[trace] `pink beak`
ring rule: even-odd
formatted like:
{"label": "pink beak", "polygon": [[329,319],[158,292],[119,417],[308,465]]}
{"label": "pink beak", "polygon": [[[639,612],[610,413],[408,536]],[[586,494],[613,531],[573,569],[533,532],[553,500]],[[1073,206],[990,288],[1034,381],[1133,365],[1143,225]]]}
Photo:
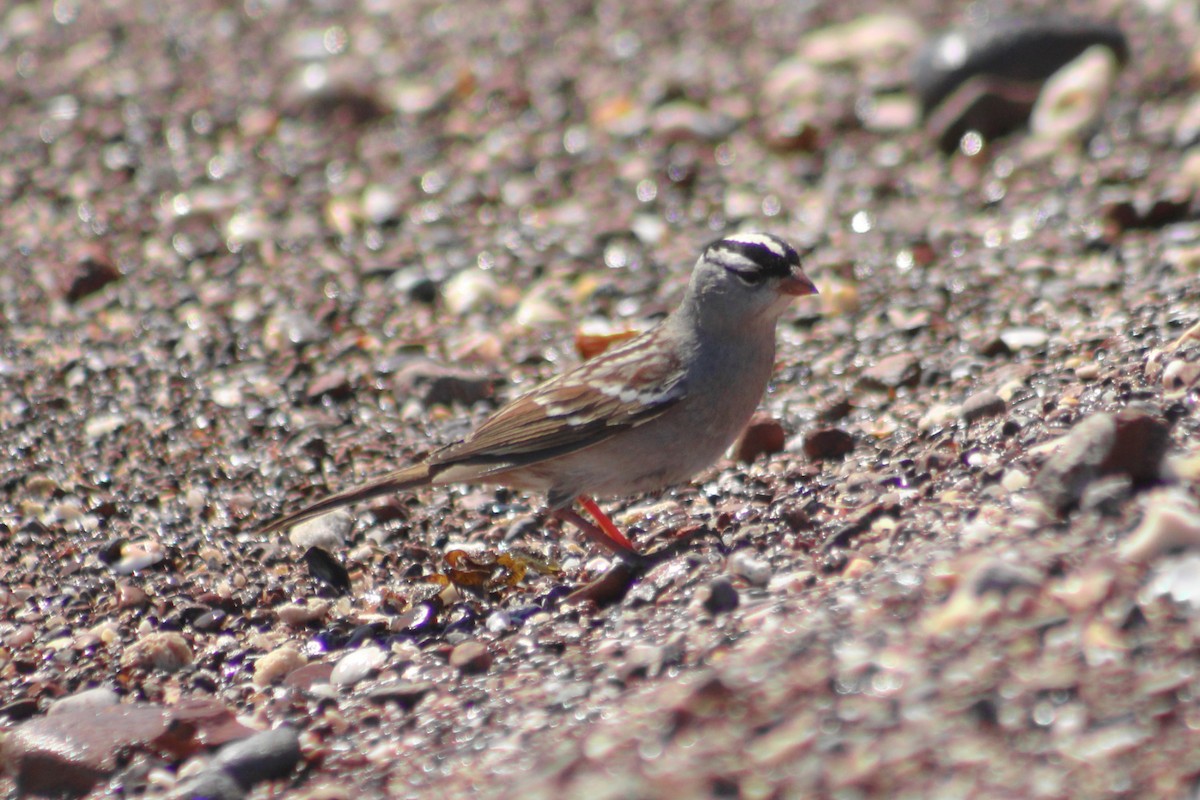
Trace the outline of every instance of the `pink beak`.
{"label": "pink beak", "polygon": [[805,296],[818,294],[818,290],[813,283],[803,272],[795,271],[788,277],[783,279],[778,287],[781,293],[793,296]]}

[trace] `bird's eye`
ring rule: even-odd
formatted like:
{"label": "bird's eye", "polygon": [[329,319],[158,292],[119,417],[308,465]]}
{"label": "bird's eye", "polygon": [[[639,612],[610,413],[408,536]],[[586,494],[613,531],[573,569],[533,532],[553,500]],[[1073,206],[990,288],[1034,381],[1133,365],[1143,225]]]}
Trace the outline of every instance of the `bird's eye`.
{"label": "bird's eye", "polygon": [[729,268],[727,268],[729,272],[735,276],[743,283],[748,286],[754,286],[762,283],[767,277],[763,271],[759,270],[749,270],[745,271]]}

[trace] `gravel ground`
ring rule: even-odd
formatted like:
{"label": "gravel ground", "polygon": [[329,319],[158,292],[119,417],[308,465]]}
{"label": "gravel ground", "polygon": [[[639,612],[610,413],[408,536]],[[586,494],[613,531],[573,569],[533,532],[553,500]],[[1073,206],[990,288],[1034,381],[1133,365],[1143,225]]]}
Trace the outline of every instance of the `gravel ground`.
{"label": "gravel ground", "polygon": [[[1200,419],[1200,224],[1195,197],[1200,184],[1200,17],[1186,2],[1020,4],[1020,15],[1068,11],[1125,32],[1129,58],[1090,63],[1061,108],[1094,108],[1086,121],[938,149],[943,131],[923,122],[909,67],[922,42],[967,18],[1007,30],[981,7],[920,2],[902,16],[862,3],[675,3],[375,2],[344,12],[332,4],[57,2],[0,11],[0,690],[0,791],[40,794],[349,797],[1194,797],[1200,786]],[[279,512],[400,465],[460,436],[503,400],[577,361],[584,339],[642,328],[673,306],[702,244],[737,229],[767,229],[813,249],[806,268],[822,295],[800,301],[781,324],[777,375],[751,440],[688,487],[604,504],[657,564],[633,580],[577,536],[537,517],[539,499],[490,488],[438,488],[374,502],[278,537],[257,532]],[[1003,116],[1025,88],[993,81]]]}

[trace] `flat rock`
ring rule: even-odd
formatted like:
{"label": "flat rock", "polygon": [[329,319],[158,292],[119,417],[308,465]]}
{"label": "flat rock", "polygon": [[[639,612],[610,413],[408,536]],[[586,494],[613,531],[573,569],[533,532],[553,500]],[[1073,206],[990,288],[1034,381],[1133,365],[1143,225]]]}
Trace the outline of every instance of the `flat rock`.
{"label": "flat rock", "polygon": [[129,752],[146,751],[180,756],[194,748],[194,742],[172,729],[170,713],[165,708],[149,705],[118,705],[109,707],[72,709],[27,721],[11,731],[4,744],[4,754],[10,774],[15,776],[18,794],[77,796],[85,795],[99,782],[111,775]]}
{"label": "flat rock", "polygon": [[922,372],[919,359],[912,353],[897,353],[883,358],[862,372],[859,383],[865,388],[890,390],[905,386],[914,386],[919,382]]}

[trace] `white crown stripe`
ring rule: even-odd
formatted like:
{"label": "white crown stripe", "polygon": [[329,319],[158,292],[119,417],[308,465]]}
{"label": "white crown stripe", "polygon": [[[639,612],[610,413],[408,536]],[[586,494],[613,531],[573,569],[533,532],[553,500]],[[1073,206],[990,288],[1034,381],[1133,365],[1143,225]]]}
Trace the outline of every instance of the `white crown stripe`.
{"label": "white crown stripe", "polygon": [[725,237],[724,241],[753,246],[761,246],[767,249],[780,258],[786,257],[786,249],[781,243],[772,237],[761,234],[749,233],[744,233]]}

